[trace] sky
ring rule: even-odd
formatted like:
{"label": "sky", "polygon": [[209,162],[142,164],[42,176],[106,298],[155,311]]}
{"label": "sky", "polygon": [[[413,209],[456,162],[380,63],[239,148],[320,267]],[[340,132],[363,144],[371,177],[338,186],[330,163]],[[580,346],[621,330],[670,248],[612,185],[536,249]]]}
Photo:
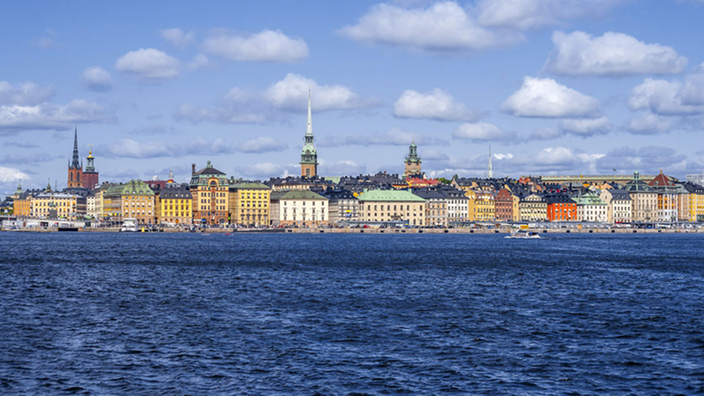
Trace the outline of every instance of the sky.
{"label": "sky", "polygon": [[259,1],[39,2],[8,2],[0,15],[0,195],[13,193],[20,178],[24,189],[67,184],[67,163],[72,153],[74,128],[78,129],[80,157],[85,158],[91,149],[102,181],[127,181],[131,179],[165,179],[172,168],[177,181],[188,181],[192,162],[200,169],[208,162],[234,178],[257,179],[300,174],[299,161],[306,125],[308,92],[310,88],[320,176],[403,172],[403,160],[412,141],[417,143],[423,169],[429,177],[486,177],[490,146],[495,176],[591,174],[665,173],[679,178],[704,171],[704,51],[700,43],[704,33],[704,0],[619,0],[333,1]]}

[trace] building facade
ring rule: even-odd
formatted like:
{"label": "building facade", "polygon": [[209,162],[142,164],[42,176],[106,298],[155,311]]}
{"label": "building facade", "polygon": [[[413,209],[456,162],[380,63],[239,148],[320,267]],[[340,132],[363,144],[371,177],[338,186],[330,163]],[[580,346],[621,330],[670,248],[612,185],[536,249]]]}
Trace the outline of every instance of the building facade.
{"label": "building facade", "polygon": [[348,190],[327,190],[324,195],[328,200],[328,209],[329,223],[334,226],[339,224],[344,221],[356,221],[360,220],[359,211],[359,201],[353,192]]}
{"label": "building facade", "polygon": [[328,223],[328,199],[311,191],[289,191],[273,193],[271,197],[271,216],[273,225],[277,225],[303,227],[319,227]]}
{"label": "building facade", "polygon": [[587,191],[580,194],[574,199],[577,205],[577,221],[607,223],[608,214],[608,206],[594,191]]}
{"label": "building facade", "polygon": [[566,193],[557,193],[553,194],[548,194],[544,196],[547,203],[547,217],[549,222],[564,221],[577,221],[577,205],[575,201],[570,198]]}
{"label": "building facade", "polygon": [[411,226],[422,226],[425,224],[426,202],[423,198],[417,196],[408,191],[400,190],[370,190],[362,194],[358,197],[360,204],[361,221],[370,222],[404,221]]}
{"label": "building facade", "polygon": [[657,221],[658,217],[658,194],[644,181],[640,179],[639,171],[635,171],[632,179],[624,185],[624,190],[628,192],[632,201],[632,220],[635,222],[647,223]]}
{"label": "building facade", "polygon": [[420,157],[418,156],[416,144],[413,141],[409,147],[409,153],[404,162],[404,169],[403,178],[416,177],[422,177],[421,164],[422,162]]}
{"label": "building facade", "polygon": [[628,192],[622,189],[605,189],[600,192],[600,197],[607,205],[607,222],[611,224],[626,223],[630,223],[632,220],[632,200]]}
{"label": "building facade", "polygon": [[507,188],[503,188],[498,191],[495,200],[495,217],[497,221],[513,221],[513,201],[511,192]]}
{"label": "building facade", "polygon": [[210,161],[207,161],[206,167],[198,171],[195,170],[196,166],[192,163],[192,174],[190,184],[190,191],[193,201],[192,207],[193,215],[193,222],[199,224],[206,224],[213,225],[224,224],[228,222],[229,212],[229,182],[225,173],[213,167]]}
{"label": "building facade", "polygon": [[261,183],[245,182],[230,184],[229,191],[231,224],[236,224],[242,226],[258,226],[270,224],[270,204],[271,188]]}
{"label": "building facade", "polygon": [[519,221],[538,222],[548,221],[547,212],[547,201],[541,196],[537,194],[531,194],[521,198],[519,204]]}
{"label": "building facade", "polygon": [[436,190],[428,189],[421,189],[419,190],[414,190],[413,194],[422,198],[426,201],[425,226],[432,227],[448,227],[448,212],[447,208],[448,204],[445,196]]}
{"label": "building facade", "polygon": [[188,184],[166,183],[164,187],[158,190],[158,194],[155,196],[156,210],[156,222],[160,224],[166,223],[178,225],[188,225],[192,224],[193,214],[192,210],[193,200]]}

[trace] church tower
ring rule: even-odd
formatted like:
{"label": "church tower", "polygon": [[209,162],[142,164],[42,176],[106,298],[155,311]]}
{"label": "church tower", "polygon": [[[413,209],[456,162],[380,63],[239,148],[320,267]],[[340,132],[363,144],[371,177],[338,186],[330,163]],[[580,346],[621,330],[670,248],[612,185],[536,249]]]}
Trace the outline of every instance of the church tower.
{"label": "church tower", "polygon": [[489,155],[488,164],[487,177],[492,180],[493,176],[492,156],[491,154],[491,145],[489,145]]}
{"label": "church tower", "polygon": [[83,173],[83,187],[90,190],[94,190],[99,184],[99,173],[95,170],[94,159],[92,155],[92,150],[90,150],[87,159],[87,164],[84,172]]}
{"label": "church tower", "polygon": [[77,137],[77,127],[74,134],[74,143],[72,159],[69,163],[68,168],[68,178],[67,185],[69,188],[74,187],[83,187],[83,167],[82,163],[79,163],[79,159]]}
{"label": "church tower", "polygon": [[301,156],[301,176],[306,177],[313,177],[317,175],[317,168],[318,164],[317,159],[317,153],[314,141],[312,126],[311,101],[310,89],[309,87],[308,110],[308,116],[307,129],[305,135]]}
{"label": "church tower", "polygon": [[409,148],[409,153],[405,160],[404,165],[405,163],[404,169],[403,178],[415,177],[419,177],[422,175],[421,168],[421,159],[417,153],[417,147],[413,141]]}

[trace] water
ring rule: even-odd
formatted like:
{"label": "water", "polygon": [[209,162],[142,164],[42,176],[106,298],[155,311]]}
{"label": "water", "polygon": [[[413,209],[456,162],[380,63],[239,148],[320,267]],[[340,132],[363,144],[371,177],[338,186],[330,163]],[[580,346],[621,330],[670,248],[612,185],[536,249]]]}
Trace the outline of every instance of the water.
{"label": "water", "polygon": [[508,240],[499,235],[288,235],[199,235],[59,233],[46,234],[0,233],[0,394],[436,394],[449,393],[494,394],[686,394],[704,393],[704,243],[701,235],[558,235],[544,240]]}

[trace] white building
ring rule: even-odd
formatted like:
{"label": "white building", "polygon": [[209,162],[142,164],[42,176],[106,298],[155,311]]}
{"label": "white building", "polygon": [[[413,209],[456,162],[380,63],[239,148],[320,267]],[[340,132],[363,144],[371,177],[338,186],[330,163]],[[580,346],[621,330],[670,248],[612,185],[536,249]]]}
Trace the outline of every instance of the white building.
{"label": "white building", "polygon": [[607,222],[611,224],[620,223],[631,223],[633,218],[632,211],[632,207],[633,201],[627,191],[620,189],[605,189],[601,192],[600,197],[607,205]]}
{"label": "white building", "polygon": [[577,203],[577,220],[580,221],[606,223],[608,218],[608,205],[602,200],[599,197],[595,192],[589,191],[580,195],[574,199]]}
{"label": "white building", "polygon": [[328,222],[328,199],[309,190],[303,191],[293,191],[272,193],[271,200],[271,220],[273,225],[280,225],[306,227],[316,227]]}

